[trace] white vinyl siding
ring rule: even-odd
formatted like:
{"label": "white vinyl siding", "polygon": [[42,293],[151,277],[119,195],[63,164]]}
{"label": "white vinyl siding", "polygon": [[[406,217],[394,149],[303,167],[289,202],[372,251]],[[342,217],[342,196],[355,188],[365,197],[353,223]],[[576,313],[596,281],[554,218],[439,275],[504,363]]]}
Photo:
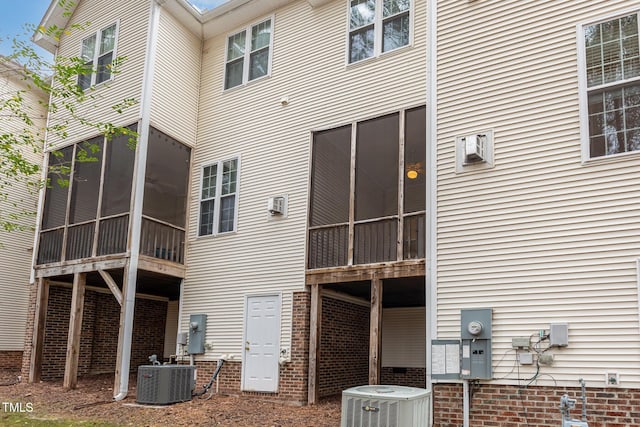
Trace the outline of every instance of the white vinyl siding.
{"label": "white vinyl siding", "polygon": [[[590,387],[604,386],[604,372],[619,372],[624,386],[640,386],[638,296],[635,261],[640,253],[640,186],[640,163],[631,156],[617,158],[615,162],[582,163],[580,138],[579,75],[576,25],[631,11],[638,3],[629,1],[525,2],[514,0],[493,3],[446,0],[438,3],[438,142],[437,339],[459,338],[461,308],[493,307],[493,350],[494,376],[512,385],[517,378],[510,338],[530,335],[556,321],[569,323],[569,347],[549,351],[556,356],[553,366],[543,367],[535,385],[578,385],[577,378],[584,378]],[[494,130],[495,169],[455,174],[454,137],[489,128]],[[529,378],[536,372],[534,366],[520,366],[520,377]]]}
{"label": "white vinyl siding", "polygon": [[[0,257],[2,264],[0,275],[0,339],[0,351],[24,351],[24,339],[29,301],[30,288],[29,284],[34,240],[34,232],[28,229],[23,231],[0,231]],[[34,89],[15,71],[5,71],[5,64],[0,64],[0,103],[9,96],[13,96],[17,90],[24,91],[24,110],[34,122],[34,127],[27,129],[42,139],[45,124],[46,110],[45,104],[47,100],[45,94]],[[7,199],[0,200],[0,211],[5,219],[13,213],[21,218],[17,223],[30,228],[34,222],[34,216],[25,213],[34,213],[37,207],[37,193],[30,193],[25,183],[17,182],[3,188],[3,192],[7,192]],[[0,133],[12,132],[19,136],[27,128],[22,120],[3,114],[0,118]],[[29,162],[40,164],[42,159],[40,154],[25,146],[21,152]],[[3,181],[12,182],[10,178],[2,177]]]}
{"label": "white vinyl siding", "polygon": [[[240,193],[236,233],[213,239],[198,237],[200,185],[192,185],[188,239],[189,265],[185,282],[181,324],[186,328],[190,313],[208,313],[207,340],[213,347],[205,356],[213,358],[221,354],[241,355],[242,349],[243,303],[246,294],[282,292],[281,347],[291,347],[292,293],[305,291],[305,250],[311,132],[386,114],[425,104],[425,71],[426,2],[416,3],[416,40],[412,48],[346,69],[344,57],[345,2],[337,1],[312,10],[306,2],[295,2],[274,12],[277,29],[274,39],[271,77],[248,90],[220,91],[226,56],[226,34],[204,42],[198,140],[193,159],[192,182],[200,183],[202,166],[242,153]],[[268,197],[281,194],[288,194],[288,217],[273,222],[267,210]],[[279,100],[288,95],[289,103],[284,107]],[[318,72],[318,61],[322,62],[322,73]]]}
{"label": "white vinyl siding", "polygon": [[[140,105],[150,6],[147,1],[133,2],[125,0],[84,0],[79,2],[68,25],[80,24],[84,29],[71,28],[61,36],[58,56],[63,58],[78,57],[80,53],[79,49],[83,39],[117,22],[117,55],[126,58],[119,66],[119,72],[106,84],[99,85],[90,93],[94,100],[88,100],[78,107],[75,113],[79,116],[93,122],[99,121],[113,123],[117,125],[128,125],[137,121],[140,115]],[[57,113],[50,115],[49,127],[66,123],[68,137],[62,139],[50,131],[48,143],[55,146],[84,140],[97,135],[97,130],[74,119],[62,108]],[[111,107],[128,98],[134,98],[138,104],[126,109],[122,114],[117,112]]]}
{"label": "white vinyl siding", "polygon": [[192,147],[196,145],[198,99],[199,93],[201,58],[202,52],[200,39],[190,32],[163,8],[160,8],[160,15],[157,38],[156,59],[154,66],[153,89],[151,107],[151,122],[153,127],[171,136],[182,143]]}
{"label": "white vinyl siding", "polygon": [[179,301],[167,301],[167,311],[165,332],[163,357],[167,359],[172,355],[178,354],[177,341],[179,310]]}
{"label": "white vinyl siding", "polygon": [[248,82],[268,75],[270,70],[273,35],[273,19],[270,18],[259,23],[250,26],[228,37],[227,41],[225,70],[224,89],[228,89],[245,84]]}
{"label": "white vinyl siding", "polygon": [[382,320],[382,333],[381,366],[386,367],[425,368],[426,355],[425,351],[426,347],[425,307],[410,308],[391,308],[383,309]]}

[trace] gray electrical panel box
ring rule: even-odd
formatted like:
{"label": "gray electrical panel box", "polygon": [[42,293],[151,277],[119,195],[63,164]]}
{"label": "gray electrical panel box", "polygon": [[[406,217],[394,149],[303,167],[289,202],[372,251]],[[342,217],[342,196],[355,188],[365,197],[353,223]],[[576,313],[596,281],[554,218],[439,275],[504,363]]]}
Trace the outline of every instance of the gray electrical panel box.
{"label": "gray electrical panel box", "polygon": [[461,332],[462,344],[461,367],[461,377],[464,379],[492,379],[491,352],[492,322],[492,309],[463,309],[461,312]]}
{"label": "gray electrical panel box", "polygon": [[190,316],[189,329],[188,346],[187,350],[189,354],[201,354],[205,352],[205,331],[207,316],[206,314],[192,314]]}

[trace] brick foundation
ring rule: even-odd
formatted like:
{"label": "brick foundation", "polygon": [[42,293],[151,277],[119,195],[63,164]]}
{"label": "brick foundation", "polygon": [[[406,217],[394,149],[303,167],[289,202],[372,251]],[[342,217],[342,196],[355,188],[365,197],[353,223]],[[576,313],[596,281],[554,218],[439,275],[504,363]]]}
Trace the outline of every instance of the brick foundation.
{"label": "brick foundation", "polygon": [[24,380],[28,379],[29,375],[31,356],[32,350],[35,314],[35,310],[38,286],[37,283],[29,285],[29,301],[25,329],[24,349],[23,353],[21,375]]}
{"label": "brick foundation", "polygon": [[[120,307],[113,295],[87,290],[85,296],[78,368],[78,376],[90,375],[100,373],[111,373],[115,371],[120,313]],[[72,289],[67,287],[51,286],[47,308],[41,379],[46,380],[61,379],[64,374]],[[163,355],[167,302],[137,298],[135,304],[133,335],[132,339],[131,370],[135,371],[138,365],[148,364],[148,356],[152,354]],[[33,289],[27,325],[26,349],[22,362],[23,375],[28,375],[29,363],[31,354],[30,347],[32,340],[35,293]]]}
{"label": "brick foundation", "polygon": [[381,384],[392,385],[398,385],[422,388],[426,386],[426,368],[403,368],[381,367]]}
{"label": "brick foundation", "polygon": [[[514,386],[490,385],[481,384],[475,389],[471,402],[470,419],[473,426],[516,427],[556,427],[560,425],[561,415],[559,408],[561,396],[566,393],[572,398],[577,399],[576,408],[571,412],[572,418],[581,419],[581,388],[549,387],[534,387],[521,388]],[[640,390],[616,388],[587,388],[587,419],[590,427],[624,427],[640,425],[640,411],[637,406],[640,401]],[[434,384],[434,425],[440,427],[459,427],[463,421],[462,384]]]}
{"label": "brick foundation", "polygon": [[344,389],[363,384],[368,384],[369,342],[369,326],[370,308],[336,299],[324,297],[322,301],[322,316],[318,381],[318,397],[325,397],[340,394]]}
{"label": "brick foundation", "polygon": [[[279,383],[278,392],[274,393],[246,392],[241,392],[241,376],[242,364],[238,361],[226,361],[218,376],[219,386],[219,392],[223,394],[253,396],[268,399],[278,400],[298,404],[305,404],[307,400],[308,376],[309,311],[310,303],[310,294],[306,292],[298,292],[293,294],[293,308],[291,352],[291,362],[281,365],[279,371]],[[197,361],[197,389],[201,390],[203,385],[208,383],[216,367],[216,361]]]}
{"label": "brick foundation", "polygon": [[0,351],[0,369],[5,370],[10,370],[19,371],[21,368],[23,352],[21,351]]}

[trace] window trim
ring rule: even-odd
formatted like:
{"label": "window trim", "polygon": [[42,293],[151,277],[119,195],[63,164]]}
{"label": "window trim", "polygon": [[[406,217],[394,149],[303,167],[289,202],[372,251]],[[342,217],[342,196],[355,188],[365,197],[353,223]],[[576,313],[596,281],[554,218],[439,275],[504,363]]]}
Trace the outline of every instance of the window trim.
{"label": "window trim", "polygon": [[[372,24],[362,26],[357,29],[352,31],[350,27],[351,11],[351,0],[346,0],[346,7],[347,11],[346,16],[346,37],[345,62],[348,67],[356,64],[360,64],[383,56],[389,55],[413,46],[414,40],[414,27],[415,5],[416,0],[410,0],[410,5],[408,10],[409,16],[409,39],[407,44],[387,51],[382,51],[383,43],[383,21],[391,18],[384,18],[382,12],[378,13],[378,11],[382,11],[384,0],[375,0],[375,17],[373,22],[374,32],[374,46],[373,55],[369,57],[352,62],[350,62],[350,36],[352,32],[355,32]],[[403,12],[393,16],[400,16]]]}
{"label": "window trim", "polygon": [[[602,16],[585,22],[581,22],[576,25],[576,33],[578,64],[578,90],[579,112],[579,121],[581,160],[581,165],[598,164],[636,157],[640,157],[640,150],[630,151],[595,157],[591,157],[589,135],[588,97],[589,89],[587,81],[586,50],[584,32],[585,27],[624,17],[635,13],[638,17],[639,32],[638,35],[640,45],[640,8],[636,6]],[[636,82],[640,83],[640,76],[629,79],[600,85],[592,90],[598,90],[610,87],[621,86],[627,83]]]}
{"label": "window trim", "polygon": [[[113,49],[111,50],[112,54],[111,66],[117,57],[120,20],[118,19],[115,21],[102,27],[98,30],[90,35],[81,39],[80,44],[80,52],[78,57],[82,59],[82,54],[83,42],[88,39],[95,36],[96,40],[94,51],[94,55],[91,64],[92,70],[89,87],[83,89],[84,91],[93,87],[100,86],[114,80],[116,74],[111,71],[109,78],[99,83],[96,83],[98,72],[98,62],[100,57],[101,57],[99,48],[102,40],[102,35],[105,30],[115,25],[115,36]],[[80,74],[77,77],[77,83],[80,87],[79,81]]]}
{"label": "window trim", "polygon": [[[223,67],[222,86],[224,92],[246,86],[251,83],[271,76],[273,53],[273,47],[275,23],[275,15],[273,14],[263,18],[252,22],[248,25],[226,34],[225,42]],[[271,27],[269,45],[269,53],[267,73],[265,75],[249,80],[249,71],[251,55],[251,32],[252,28],[268,21],[271,21]],[[230,61],[227,59],[230,38],[245,31],[245,49],[243,61],[242,80],[241,84],[226,88],[227,65]]]}
{"label": "window trim", "polygon": [[[241,155],[233,155],[210,162],[202,164],[200,168],[198,192],[198,212],[196,228],[196,238],[206,238],[218,236],[222,236],[236,233],[238,228],[238,212],[240,193]],[[217,184],[222,182],[223,164],[228,161],[237,160],[237,165],[236,186],[234,207],[233,230],[221,232],[219,230],[220,208],[220,200],[222,197],[219,190],[221,187]],[[205,200],[214,200],[213,227],[211,234],[200,234],[202,207],[203,200],[202,195],[204,172],[204,168],[215,166],[217,165],[218,169],[216,174],[217,178],[216,193],[213,198],[209,198]]]}

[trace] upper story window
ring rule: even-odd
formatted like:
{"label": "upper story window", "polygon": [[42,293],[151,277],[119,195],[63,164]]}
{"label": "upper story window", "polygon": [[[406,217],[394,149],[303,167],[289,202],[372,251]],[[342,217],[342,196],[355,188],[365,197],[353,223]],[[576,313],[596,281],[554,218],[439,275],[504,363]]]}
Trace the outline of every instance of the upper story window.
{"label": "upper story window", "polygon": [[82,40],[81,57],[85,64],[86,69],[93,70],[89,73],[78,75],[78,85],[84,90],[92,86],[111,79],[112,75],[112,65],[114,58],[117,34],[117,23],[111,25]]}
{"label": "upper story window", "polygon": [[638,20],[638,12],[629,15],[582,27],[584,48],[584,62],[586,77],[586,91],[588,119],[588,147],[589,157],[593,158],[640,150],[640,58]]}
{"label": "upper story window", "polygon": [[410,30],[411,22],[410,18],[411,6],[411,0],[350,0],[349,17],[349,63],[376,56],[384,52],[390,51],[409,44],[411,31]]}
{"label": "upper story window", "polygon": [[199,236],[217,234],[235,231],[237,215],[239,158],[234,158],[229,160],[219,161],[202,168],[199,224]]}
{"label": "upper story window", "polygon": [[248,27],[239,32],[228,37],[227,41],[225,75],[225,79],[224,88],[227,89],[241,85],[269,74],[271,61],[270,54],[272,43],[272,18]]}

